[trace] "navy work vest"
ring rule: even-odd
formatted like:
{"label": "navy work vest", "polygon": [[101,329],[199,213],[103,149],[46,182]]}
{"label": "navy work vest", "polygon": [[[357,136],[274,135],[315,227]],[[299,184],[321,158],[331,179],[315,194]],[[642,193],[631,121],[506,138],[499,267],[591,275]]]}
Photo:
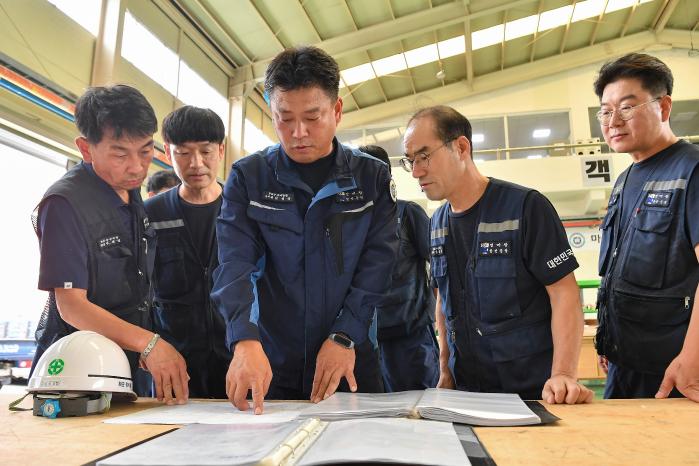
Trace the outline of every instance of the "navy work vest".
{"label": "navy work vest", "polygon": [[599,273],[603,278],[598,295],[598,316],[599,324],[596,340],[597,352],[620,366],[645,373],[662,374],[681,349],[690,319],[693,301],[699,279],[699,265],[685,224],[687,185],[699,162],[699,149],[681,140],[667,152],[656,155],[663,158],[645,182],[639,199],[624,199],[633,212],[626,227],[620,225],[622,192],[629,168],[618,178],[609,200],[608,211],[601,225],[603,231],[599,263]]}
{"label": "navy work vest", "polygon": [[231,354],[225,344],[225,336],[226,328],[224,319],[211,303],[210,294],[213,283],[213,271],[218,264],[216,236],[206,259],[200,257],[184,218],[178,193],[177,187],[146,201],[146,207],[152,227],[156,230],[157,241],[155,267],[153,278],[154,291],[153,306],[153,327],[184,356],[190,368],[190,356],[214,353],[225,359],[231,359]]}
{"label": "navy work vest", "polygon": [[[525,199],[531,189],[492,178],[491,184],[480,201],[479,216],[474,248],[467,261],[463,294],[464,306],[456,306],[451,303],[450,287],[460,285],[449,282],[448,266],[457,266],[447,262],[450,204],[446,203],[434,213],[431,222],[431,272],[437,282],[446,323],[447,337],[450,353],[449,366],[458,389],[474,391],[482,390],[477,378],[467,376],[485,371],[496,372],[500,383],[497,391],[518,393],[529,398],[539,398],[543,386],[550,375],[552,361],[551,306],[545,287],[526,269],[523,259],[522,219]],[[533,287],[540,290],[526,307],[522,308],[517,291],[518,286]],[[485,367],[473,357],[475,346],[489,348],[491,361],[495,367]]]}
{"label": "navy work vest", "polygon": [[[412,237],[417,233],[409,231],[408,225],[414,224],[406,220],[407,215],[412,215],[407,207],[410,201],[397,200],[399,246],[392,274],[391,288],[386,294],[381,306],[377,306],[378,328],[378,335],[379,339],[403,337],[434,321],[434,314],[435,302],[434,295],[428,281],[425,260],[421,257],[418,245],[414,244]],[[414,208],[421,208],[412,202]]]}
{"label": "navy work vest", "polygon": [[[154,255],[154,233],[144,209],[139,190],[130,191],[130,206],[135,217],[133,222],[135,229],[133,234],[126,229],[119,211],[113,207],[112,193],[108,192],[100,179],[81,163],[74,167],[48,189],[38,207],[50,196],[61,196],[67,200],[75,212],[84,237],[87,242],[88,256],[88,282],[87,297],[89,301],[105,309],[121,319],[143,328],[150,329],[150,289],[149,278],[152,271]],[[56,305],[55,292],[51,290],[36,332],[37,346],[36,361],[51,344],[76,330],[61,318]],[[132,377],[136,376],[139,352],[125,351],[131,365]]]}

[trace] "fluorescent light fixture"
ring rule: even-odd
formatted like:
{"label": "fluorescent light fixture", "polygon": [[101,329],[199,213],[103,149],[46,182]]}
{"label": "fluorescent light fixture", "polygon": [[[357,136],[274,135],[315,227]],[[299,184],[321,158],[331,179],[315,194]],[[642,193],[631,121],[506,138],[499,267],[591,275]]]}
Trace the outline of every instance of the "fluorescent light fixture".
{"label": "fluorescent light fixture", "polygon": [[532,134],[533,139],[534,138],[546,138],[550,136],[551,132],[552,131],[548,128],[543,128],[539,129],[535,129]]}
{"label": "fluorescent light fixture", "polygon": [[461,35],[456,37],[438,42],[439,55],[442,59],[463,54],[465,51],[465,39],[463,35]]}
{"label": "fluorescent light fixture", "polygon": [[376,60],[372,62],[373,68],[377,76],[383,76],[407,69],[407,66],[404,55],[401,53],[399,54],[393,55],[382,59]]}
{"label": "fluorescent light fixture", "polygon": [[509,40],[533,34],[537,31],[538,15],[532,15],[523,18],[508,22],[505,26],[505,40]]}
{"label": "fluorescent light fixture", "polygon": [[572,18],[573,22],[587,19],[599,16],[603,11],[605,7],[605,0],[584,0],[586,1],[579,2],[575,4],[574,11]]}
{"label": "fluorescent light fixture", "polygon": [[151,32],[133,17],[130,12],[126,11],[124,18],[123,35],[121,52],[122,56],[147,76],[173,95],[177,95],[179,59],[178,55],[164,44]]}
{"label": "fluorescent light fixture", "polygon": [[68,0],[48,0],[48,1],[82,27],[96,37],[99,32],[99,25],[101,13],[102,1]]}
{"label": "fluorescent light fixture", "polygon": [[543,156],[539,154],[535,154],[525,157],[528,159],[539,159],[543,158]]}
{"label": "fluorescent light fixture", "polygon": [[346,85],[350,86],[376,77],[373,69],[370,63],[366,63],[341,71],[341,75]]}
{"label": "fluorescent light fixture", "polygon": [[539,19],[538,30],[540,32],[558,27],[567,24],[573,12],[573,5],[567,5],[562,7],[542,12]]}
{"label": "fluorescent light fixture", "polygon": [[480,143],[484,142],[484,134],[482,133],[476,133],[472,134],[472,142],[475,143]]}
{"label": "fluorescent light fixture", "polygon": [[406,61],[409,67],[415,67],[432,62],[437,61],[439,58],[437,44],[430,44],[425,46],[410,50],[405,52]]}
{"label": "fluorescent light fixture", "polygon": [[504,30],[505,28],[503,24],[500,24],[495,26],[477,31],[472,33],[472,50],[480,49],[492,45],[497,44],[502,42],[504,38]]}

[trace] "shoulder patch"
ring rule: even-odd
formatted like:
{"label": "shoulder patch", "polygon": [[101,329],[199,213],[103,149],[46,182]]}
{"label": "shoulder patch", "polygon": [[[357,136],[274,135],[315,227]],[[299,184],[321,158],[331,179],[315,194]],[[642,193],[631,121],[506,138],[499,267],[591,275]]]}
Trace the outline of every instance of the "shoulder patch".
{"label": "shoulder patch", "polygon": [[396,185],[393,179],[391,177],[389,184],[389,189],[391,198],[395,204],[396,200],[397,202],[397,190]]}

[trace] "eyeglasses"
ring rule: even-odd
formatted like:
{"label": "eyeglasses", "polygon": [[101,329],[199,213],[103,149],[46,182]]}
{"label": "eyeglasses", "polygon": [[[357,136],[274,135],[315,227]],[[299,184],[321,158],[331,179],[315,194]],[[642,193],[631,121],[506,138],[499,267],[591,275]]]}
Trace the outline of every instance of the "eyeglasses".
{"label": "eyeglasses", "polygon": [[418,152],[414,154],[413,159],[406,157],[401,158],[400,162],[405,171],[412,172],[415,167],[422,168],[428,168],[429,164],[430,158],[434,153],[450,144],[454,139],[449,140],[443,143],[443,144],[429,152]]}
{"label": "eyeglasses", "polygon": [[633,106],[623,106],[615,110],[601,110],[597,112],[596,116],[601,125],[605,126],[609,125],[614,114],[616,112],[619,119],[627,121],[633,118],[634,113],[635,109],[662,99],[662,97],[658,97],[649,101]]}

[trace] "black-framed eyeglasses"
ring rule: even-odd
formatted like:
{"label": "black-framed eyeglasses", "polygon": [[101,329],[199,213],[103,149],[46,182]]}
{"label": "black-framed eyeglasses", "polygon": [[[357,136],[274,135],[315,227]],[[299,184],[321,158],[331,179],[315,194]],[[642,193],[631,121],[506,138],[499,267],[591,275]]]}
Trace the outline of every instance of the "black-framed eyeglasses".
{"label": "black-framed eyeglasses", "polygon": [[614,110],[601,110],[597,112],[596,116],[601,125],[605,126],[609,125],[614,114],[616,112],[618,118],[623,121],[627,121],[633,118],[635,109],[660,100],[663,97],[657,97],[649,101],[633,106],[626,105]]}
{"label": "black-framed eyeglasses", "polygon": [[412,172],[415,167],[422,168],[428,168],[429,164],[430,158],[434,153],[450,144],[454,139],[449,140],[443,143],[443,144],[429,152],[419,152],[415,153],[412,159],[408,158],[407,156],[400,159],[400,162],[405,171]]}

